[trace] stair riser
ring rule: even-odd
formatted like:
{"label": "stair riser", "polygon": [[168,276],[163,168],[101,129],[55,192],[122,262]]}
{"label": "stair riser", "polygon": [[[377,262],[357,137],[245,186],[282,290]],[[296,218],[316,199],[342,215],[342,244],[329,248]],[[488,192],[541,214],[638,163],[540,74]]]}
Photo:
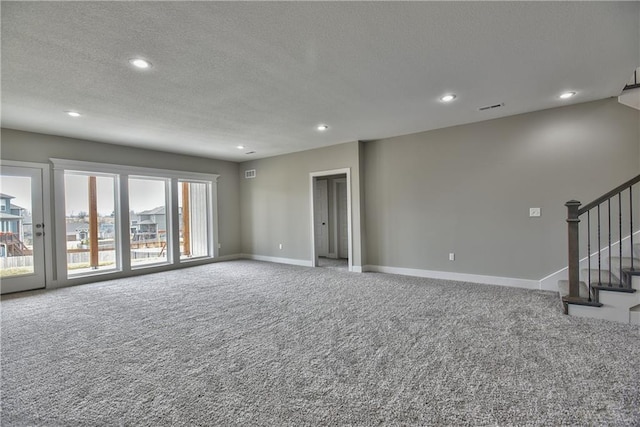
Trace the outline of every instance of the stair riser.
{"label": "stair riser", "polygon": [[[610,269],[614,274],[618,273],[619,275],[621,261],[619,257],[610,257],[609,262]],[[622,269],[626,269],[632,267],[632,258],[628,257],[622,257]],[[633,261],[633,266],[637,268],[640,267],[640,259],[634,258]]]}
{"label": "stair riser", "polygon": [[640,325],[640,312],[630,312],[629,315],[629,323],[635,325]]}
{"label": "stair riser", "polygon": [[607,291],[599,290],[599,297],[598,301],[604,305],[604,307],[611,308],[615,308],[626,311],[630,308],[639,304],[640,304],[640,296],[638,292],[634,293],[628,293]]}
{"label": "stair riser", "polygon": [[596,307],[573,305],[568,305],[568,314],[572,316],[601,319],[623,323],[630,323],[629,311],[621,310],[614,307]]}

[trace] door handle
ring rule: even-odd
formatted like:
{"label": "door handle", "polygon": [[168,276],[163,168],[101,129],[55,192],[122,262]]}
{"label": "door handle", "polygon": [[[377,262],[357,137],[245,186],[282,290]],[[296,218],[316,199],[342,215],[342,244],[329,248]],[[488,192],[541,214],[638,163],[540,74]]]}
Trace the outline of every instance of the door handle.
{"label": "door handle", "polygon": [[36,232],[35,235],[39,237],[44,235],[46,233],[42,232]]}

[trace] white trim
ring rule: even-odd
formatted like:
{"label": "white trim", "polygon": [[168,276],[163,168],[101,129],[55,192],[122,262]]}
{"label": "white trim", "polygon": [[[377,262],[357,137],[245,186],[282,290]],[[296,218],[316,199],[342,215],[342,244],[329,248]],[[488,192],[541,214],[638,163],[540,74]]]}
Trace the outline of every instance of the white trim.
{"label": "white trim", "polygon": [[66,171],[93,172],[100,172],[109,174],[140,175],[144,176],[148,175],[166,178],[174,178],[186,180],[207,181],[211,181],[216,182],[220,176],[219,174],[213,174],[183,171],[155,168],[132,166],[93,162],[79,161],[55,158],[50,158],[55,170],[62,169]]}
{"label": "white trim", "polygon": [[371,265],[365,265],[364,271],[420,277],[457,281],[504,286],[529,289],[539,289],[539,281],[535,280],[494,276],[477,275],[473,274],[449,272],[395,267]]}
{"label": "white trim", "polygon": [[293,265],[309,267],[313,267],[312,263],[308,260],[295,259],[289,258],[274,257],[268,256],[247,254],[243,254],[240,256],[244,259],[254,260]]}
{"label": "white trim", "polygon": [[317,259],[315,247],[315,232],[314,228],[315,224],[314,211],[314,179],[320,177],[346,174],[347,200],[347,211],[348,233],[348,270],[352,272],[354,267],[353,263],[352,218],[351,168],[342,168],[338,169],[312,172],[309,173],[310,203],[311,221],[311,259],[310,266],[315,267],[317,266]]}

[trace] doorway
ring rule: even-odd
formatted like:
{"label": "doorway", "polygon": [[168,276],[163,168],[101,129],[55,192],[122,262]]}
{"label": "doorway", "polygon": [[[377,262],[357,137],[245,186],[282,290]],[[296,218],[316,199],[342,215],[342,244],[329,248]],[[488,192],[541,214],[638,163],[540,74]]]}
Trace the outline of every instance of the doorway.
{"label": "doorway", "polygon": [[1,294],[43,288],[45,287],[45,227],[43,201],[43,180],[48,176],[44,172],[49,170],[43,165],[29,167],[15,163],[3,162],[0,168],[0,266]]}
{"label": "doorway", "polygon": [[351,231],[350,172],[349,168],[329,171],[310,173],[311,183],[312,250],[312,266],[352,271]]}

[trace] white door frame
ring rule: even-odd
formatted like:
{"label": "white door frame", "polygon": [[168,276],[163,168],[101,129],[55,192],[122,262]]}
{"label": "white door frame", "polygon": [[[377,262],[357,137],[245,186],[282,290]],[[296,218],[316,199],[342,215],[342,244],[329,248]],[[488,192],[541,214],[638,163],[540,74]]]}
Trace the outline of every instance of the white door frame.
{"label": "white door frame", "polygon": [[310,200],[311,226],[311,267],[317,267],[317,260],[315,242],[315,229],[314,206],[314,196],[315,188],[314,184],[315,178],[337,175],[346,175],[347,199],[347,213],[348,235],[348,270],[353,272],[353,259],[352,224],[352,215],[351,192],[351,168],[342,168],[338,169],[313,172],[309,173]]}
{"label": "white door frame", "polygon": [[[44,230],[43,242],[44,272],[43,283],[35,285],[32,289],[45,288],[47,284],[53,280],[53,236],[55,232],[53,225],[51,213],[51,191],[50,168],[49,164],[31,162],[15,161],[0,159],[0,167],[11,167],[33,169],[40,170],[41,186],[40,202],[42,205],[42,221],[44,225],[43,232]],[[9,292],[19,291],[24,289],[9,289]]]}
{"label": "white door frame", "polygon": [[339,184],[344,183],[346,189],[346,178],[338,178],[333,180],[333,205],[332,218],[334,226],[334,253],[336,259],[340,258],[340,242],[339,223],[340,225],[339,216],[339,210],[338,193],[337,189]]}

